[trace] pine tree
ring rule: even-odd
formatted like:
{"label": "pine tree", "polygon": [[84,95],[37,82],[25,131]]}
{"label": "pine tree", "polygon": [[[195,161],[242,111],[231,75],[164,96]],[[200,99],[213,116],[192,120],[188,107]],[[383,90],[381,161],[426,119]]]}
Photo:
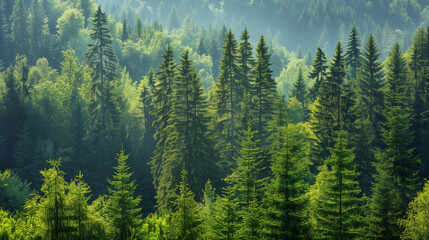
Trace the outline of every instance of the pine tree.
{"label": "pine tree", "polygon": [[237,239],[249,239],[253,240],[257,239],[261,239],[262,225],[260,220],[262,216],[261,205],[260,201],[255,195],[252,196],[247,208],[241,211],[242,221],[239,228],[237,232]]}
{"label": "pine tree", "polygon": [[383,78],[384,77],[382,63],[378,61],[380,56],[378,48],[373,35],[370,35],[364,49],[362,56],[362,65],[358,74],[359,92],[359,98],[365,108],[365,112],[362,116],[367,115],[373,127],[377,145],[379,145],[381,140],[380,135],[380,123],[383,119],[382,115],[384,107],[384,98],[383,89],[384,85]]}
{"label": "pine tree", "polygon": [[323,83],[326,76],[326,70],[327,66],[326,65],[327,62],[324,51],[318,47],[317,47],[316,51],[316,55],[310,70],[309,77],[315,81],[313,85],[309,90],[309,97],[310,103],[311,103],[316,100],[316,99],[319,95],[319,90],[322,83]]}
{"label": "pine tree", "polygon": [[313,228],[314,232],[313,238],[317,239],[357,239],[363,234],[360,232],[361,218],[361,213],[360,209],[363,202],[358,196],[360,192],[359,184],[357,180],[358,174],[355,166],[353,162],[354,158],[353,150],[348,148],[347,136],[347,132],[343,131],[338,131],[337,135],[335,147],[329,149],[331,154],[326,160],[324,165],[320,168],[320,172],[316,178],[316,186],[319,186],[317,195],[312,195],[317,198],[314,208],[315,227]]}
{"label": "pine tree", "polygon": [[16,56],[16,54],[22,55],[27,53],[29,45],[28,44],[29,39],[28,26],[27,20],[28,14],[24,0],[17,0],[13,6],[13,11],[11,17],[11,36],[10,34],[11,41],[14,51],[11,56]]}
{"label": "pine tree", "polygon": [[261,142],[262,150],[265,151],[269,143],[267,142],[268,134],[268,124],[272,119],[274,100],[277,93],[276,90],[276,84],[272,76],[272,71],[270,68],[271,63],[270,58],[271,56],[265,42],[265,38],[261,36],[256,48],[256,64],[253,70],[254,74],[252,94],[254,97],[252,107],[253,105],[253,113],[256,119],[255,124],[255,128],[257,131],[257,137]]}
{"label": "pine tree", "polygon": [[195,196],[193,192],[191,191],[187,182],[187,171],[182,169],[181,176],[181,181],[178,187],[178,192],[173,203],[175,207],[175,211],[172,215],[171,220],[171,233],[174,239],[187,240],[198,239],[201,234],[201,220],[199,214],[199,210],[197,204],[194,199]]}
{"label": "pine tree", "polygon": [[286,127],[279,128],[279,136],[273,145],[272,163],[271,167],[273,174],[273,179],[267,188],[265,203],[267,211],[267,218],[264,223],[266,236],[270,239],[307,239],[308,235],[308,217],[305,211],[308,200],[305,194],[309,186],[308,181],[310,174],[309,168],[310,162],[308,152],[310,142],[306,140],[308,134],[302,130],[306,127],[302,124],[295,125],[290,124]]}
{"label": "pine tree", "polygon": [[298,71],[298,74],[297,81],[294,83],[293,88],[291,91],[291,97],[293,97],[297,98],[298,101],[300,101],[304,109],[305,105],[305,99],[307,95],[307,91],[305,82],[304,81],[302,72],[302,68],[300,67]]}
{"label": "pine tree", "polygon": [[217,116],[217,124],[216,128],[219,132],[217,142],[218,140],[217,147],[220,151],[222,165],[227,169],[230,167],[236,154],[237,123],[240,118],[240,109],[243,93],[239,75],[240,76],[237,59],[237,43],[231,29],[230,29],[225,37],[223,49],[223,55],[221,61],[220,72],[215,92],[215,100]]}
{"label": "pine tree", "polygon": [[42,5],[39,0],[32,0],[31,2],[28,19],[28,31],[30,39],[29,43],[30,45],[30,55],[32,62],[36,62],[38,58],[44,57],[49,58],[49,45],[48,36],[49,32],[48,25],[48,20],[46,16]]}
{"label": "pine tree", "polygon": [[107,210],[112,222],[112,225],[115,239],[126,240],[131,236],[131,232],[139,226],[140,210],[138,206],[141,200],[140,196],[138,197],[133,197],[136,189],[135,180],[131,181],[132,174],[129,167],[126,162],[129,156],[130,155],[125,155],[124,149],[122,149],[116,158],[118,164],[114,168],[115,171],[113,176],[113,180],[108,180],[110,186],[108,187],[109,192]]}
{"label": "pine tree", "polygon": [[232,174],[227,177],[226,182],[235,187],[237,200],[241,207],[248,208],[254,197],[259,199],[262,195],[263,180],[261,174],[263,170],[262,163],[263,159],[262,152],[259,146],[259,140],[255,140],[255,132],[252,131],[250,125],[247,130],[242,132],[242,139],[239,153],[239,157],[236,158],[236,165],[237,167],[232,170]]}
{"label": "pine tree", "polygon": [[353,25],[352,29],[349,36],[349,41],[347,46],[347,50],[345,55],[346,65],[350,67],[351,81],[355,82],[356,78],[356,74],[361,65],[361,52],[359,48],[361,47],[361,43],[359,38],[358,37],[358,33],[355,25]]}
{"label": "pine tree", "polygon": [[151,171],[153,178],[154,186],[157,191],[157,203],[161,210],[168,205],[167,198],[161,197],[167,193],[160,189],[160,182],[162,167],[164,160],[163,156],[167,145],[166,141],[171,131],[171,125],[169,128],[169,119],[171,115],[172,105],[173,88],[175,85],[177,74],[176,64],[174,61],[173,49],[168,45],[162,57],[163,62],[160,66],[160,72],[157,73],[158,77],[154,86],[154,95],[152,101],[154,108],[153,114],[156,120],[152,123],[156,130],[154,137],[156,141],[156,149],[150,163]]}

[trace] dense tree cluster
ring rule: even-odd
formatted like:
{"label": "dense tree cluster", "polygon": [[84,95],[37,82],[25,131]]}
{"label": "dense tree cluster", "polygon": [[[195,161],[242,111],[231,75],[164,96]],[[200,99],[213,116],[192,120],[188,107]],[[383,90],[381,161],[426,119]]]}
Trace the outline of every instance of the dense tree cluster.
{"label": "dense tree cluster", "polygon": [[[332,59],[318,46],[309,67],[304,62],[304,54],[297,52],[296,57],[280,75],[292,76],[294,84],[285,92],[273,71],[278,52],[262,35],[253,47],[247,27],[243,30],[239,43],[231,29],[211,29],[209,42],[202,34],[189,46],[182,45],[175,34],[167,34],[159,23],[145,25],[140,20],[132,27],[126,22],[116,23],[90,1],[77,1],[73,8],[61,9],[50,1],[16,1],[11,7],[9,1],[0,1],[0,14],[11,12],[10,18],[0,17],[2,32],[0,44],[14,46],[0,56],[5,67],[0,76],[0,239],[325,239],[427,239],[428,186],[422,186],[429,173],[429,103],[429,28],[419,28],[408,51],[402,52],[399,44],[394,44],[384,62],[373,34],[369,36],[363,47],[356,27],[352,27],[347,43],[338,41]],[[196,24],[190,18],[181,25],[176,24],[177,11],[173,8],[169,30],[195,33]],[[51,19],[57,19],[57,29],[50,27]],[[145,75],[137,82],[132,73]],[[293,72],[288,67],[295,64]]]}

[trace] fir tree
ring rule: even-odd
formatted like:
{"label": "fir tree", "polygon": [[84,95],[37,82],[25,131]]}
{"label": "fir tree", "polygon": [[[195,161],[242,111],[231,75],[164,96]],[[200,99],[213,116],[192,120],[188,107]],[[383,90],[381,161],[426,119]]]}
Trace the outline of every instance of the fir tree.
{"label": "fir tree", "polygon": [[360,191],[359,184],[357,180],[358,174],[355,166],[353,162],[355,157],[352,149],[347,148],[347,132],[343,131],[338,131],[337,135],[335,147],[330,149],[331,155],[327,158],[316,179],[316,186],[319,186],[315,209],[315,214],[314,239],[354,239],[359,238],[362,234],[360,231],[361,211],[362,199],[358,198]]}
{"label": "fir tree", "polygon": [[237,203],[234,198],[235,194],[235,190],[233,186],[229,186],[224,189],[223,196],[217,198],[215,206],[215,211],[216,213],[213,226],[216,239],[229,240],[235,239],[238,226],[238,218]]}
{"label": "fir tree", "polygon": [[359,91],[359,98],[365,108],[365,112],[362,116],[367,115],[373,127],[376,139],[376,143],[380,144],[380,122],[384,118],[382,117],[384,106],[384,98],[383,89],[384,85],[383,80],[384,75],[381,62],[378,61],[380,56],[378,48],[373,35],[370,35],[364,49],[362,56],[361,67],[358,75]]}
{"label": "fir tree", "polygon": [[263,170],[262,164],[262,152],[259,146],[259,140],[255,140],[254,133],[249,126],[247,130],[242,133],[243,134],[239,156],[236,160],[236,168],[233,169],[232,174],[227,177],[226,180],[229,184],[234,186],[236,191],[236,197],[239,204],[245,207],[245,209],[249,208],[250,203],[254,197],[260,198],[262,194],[263,180],[260,172]]}
{"label": "fir tree", "polygon": [[43,57],[49,57],[49,45],[48,36],[49,32],[48,25],[48,20],[46,16],[42,5],[39,0],[32,0],[30,7],[28,21],[29,25],[28,26],[28,31],[30,39],[29,43],[30,45],[30,54],[32,62],[36,62],[37,59]]}
{"label": "fir tree", "polygon": [[199,216],[199,210],[197,204],[194,199],[195,195],[189,188],[187,181],[187,171],[182,169],[181,177],[181,181],[178,187],[178,194],[176,194],[175,200],[173,203],[175,207],[175,211],[172,215],[171,221],[172,225],[171,233],[174,239],[188,239],[190,240],[195,239],[199,239],[201,232],[201,220]]}
{"label": "fir tree", "polygon": [[125,19],[122,26],[122,41],[124,42],[129,39],[129,35],[126,21]]}
{"label": "fir tree", "polygon": [[359,37],[358,39],[358,35],[357,30],[355,25],[353,25],[352,29],[349,36],[349,41],[347,46],[347,50],[345,56],[346,66],[350,66],[350,71],[352,82],[355,82],[356,78],[356,74],[361,65],[361,52],[359,48],[361,47],[361,43]]}
{"label": "fir tree", "polygon": [[308,200],[305,194],[309,185],[307,181],[310,176],[309,167],[310,163],[308,153],[309,143],[306,139],[308,134],[302,130],[305,126],[301,124],[296,125],[290,124],[286,127],[279,128],[278,138],[273,145],[272,163],[271,168],[274,176],[267,189],[265,203],[267,210],[267,218],[265,221],[265,234],[270,239],[306,239],[308,236],[308,217],[305,211]]}
{"label": "fir tree", "polygon": [[125,154],[124,150],[122,149],[116,158],[118,164],[114,168],[115,171],[113,176],[113,180],[108,180],[110,187],[109,186],[108,206],[107,204],[108,214],[112,221],[112,225],[114,232],[115,239],[124,240],[130,239],[131,231],[139,226],[139,219],[142,215],[139,215],[140,209],[138,206],[141,199],[140,197],[133,197],[136,189],[135,180],[131,181],[132,172],[129,172],[130,168],[126,162],[129,156]]}
{"label": "fir tree", "polygon": [[385,96],[386,103],[386,107],[389,108],[393,106],[409,106],[409,101],[406,75],[407,73],[405,60],[402,54],[400,49],[399,44],[395,44],[390,52],[387,64],[386,81],[387,86]]}
{"label": "fir tree", "polygon": [[295,97],[302,105],[304,109],[305,106],[305,100],[307,93],[306,85],[304,81],[302,72],[302,68],[300,67],[298,71],[298,74],[297,81],[294,83],[293,88],[291,91],[291,97]]}
{"label": "fir tree", "polygon": [[256,50],[256,64],[253,70],[254,74],[252,94],[254,96],[253,103],[253,113],[256,119],[255,124],[255,129],[257,129],[257,137],[261,142],[262,150],[265,151],[267,147],[268,130],[267,128],[268,124],[272,119],[274,99],[276,95],[276,84],[272,76],[272,71],[270,68],[271,63],[270,58],[271,56],[269,52],[265,42],[265,38],[261,36],[257,45]]}
{"label": "fir tree", "polygon": [[91,197],[87,195],[91,193],[90,187],[83,181],[83,176],[80,171],[79,174],[75,177],[74,181],[70,185],[69,189],[70,201],[70,206],[72,213],[72,217],[76,222],[75,226],[76,228],[76,235],[77,239],[81,240],[89,238],[89,230],[87,225],[89,222],[89,217],[88,202]]}
{"label": "fir tree", "polygon": [[13,11],[11,17],[11,36],[10,34],[11,41],[14,51],[12,56],[15,56],[17,54],[22,55],[27,53],[29,45],[28,46],[29,37],[28,28],[28,24],[27,20],[28,14],[24,0],[17,0],[13,6]]}
{"label": "fir tree", "polygon": [[177,74],[176,64],[174,61],[173,49],[168,45],[162,57],[164,62],[160,66],[160,72],[157,73],[158,77],[154,86],[154,95],[152,101],[154,105],[154,110],[153,114],[156,120],[152,123],[156,130],[154,137],[156,141],[156,149],[150,163],[151,171],[153,178],[154,186],[157,191],[157,201],[158,207],[164,208],[168,203],[164,201],[168,199],[161,196],[167,194],[160,189],[160,180],[162,169],[163,157],[165,150],[167,137],[170,133],[171,127],[169,129],[169,119],[171,114],[172,104],[171,100],[173,95],[173,88],[175,85]]}
{"label": "fir tree", "polygon": [[319,90],[322,83],[323,83],[326,76],[326,68],[327,68],[326,64],[327,62],[325,54],[323,50],[318,47],[317,47],[316,51],[316,55],[310,70],[309,77],[315,81],[313,85],[309,90],[309,99],[311,103],[316,100],[316,99],[319,95]]}
{"label": "fir tree", "polygon": [[239,44],[238,55],[238,65],[240,73],[240,76],[244,90],[244,95],[251,93],[251,81],[252,77],[251,75],[254,64],[253,53],[251,43],[249,42],[250,36],[247,30],[247,28],[246,27],[242,33],[240,38],[242,42]]}
{"label": "fir tree", "polygon": [[223,49],[223,55],[221,61],[220,72],[215,92],[216,99],[215,100],[217,115],[217,128],[219,133],[217,147],[218,149],[222,149],[220,153],[222,165],[227,169],[230,167],[236,154],[237,123],[240,115],[240,104],[243,96],[242,89],[240,82],[240,76],[237,59],[237,43],[231,29],[230,29],[225,37]]}
{"label": "fir tree", "polygon": [[398,239],[399,233],[400,232],[397,223],[399,216],[398,212],[399,208],[397,196],[397,191],[395,188],[393,172],[393,163],[388,160],[385,152],[379,151],[376,155],[378,162],[374,164],[377,172],[374,176],[374,180],[372,188],[372,195],[370,201],[369,199],[368,208],[369,212],[367,217],[368,219],[368,228],[367,237],[373,239]]}

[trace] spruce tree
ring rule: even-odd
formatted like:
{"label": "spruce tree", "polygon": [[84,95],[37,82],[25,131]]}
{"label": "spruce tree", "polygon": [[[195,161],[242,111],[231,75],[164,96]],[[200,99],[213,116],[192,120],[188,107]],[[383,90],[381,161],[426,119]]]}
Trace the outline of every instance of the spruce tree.
{"label": "spruce tree", "polygon": [[359,48],[361,47],[361,43],[359,38],[358,37],[358,33],[355,25],[353,25],[352,29],[349,35],[349,39],[345,56],[346,60],[346,66],[350,67],[351,80],[353,83],[356,82],[356,74],[361,65],[361,51]]}
{"label": "spruce tree", "polygon": [[237,200],[241,207],[248,208],[254,197],[259,198],[262,196],[263,179],[261,173],[263,169],[262,163],[263,159],[262,152],[259,146],[259,140],[255,140],[255,132],[252,131],[250,125],[247,130],[243,131],[242,135],[243,135],[240,148],[239,155],[236,159],[236,165],[237,167],[232,170],[232,174],[227,177],[226,182],[235,187]]}
{"label": "spruce tree", "polygon": [[70,208],[72,212],[71,214],[72,218],[76,223],[74,224],[76,229],[76,235],[77,239],[82,240],[86,239],[90,237],[88,233],[90,229],[88,229],[89,217],[88,202],[91,197],[87,195],[91,193],[90,187],[83,181],[83,176],[81,172],[75,177],[75,178],[70,185],[68,194],[70,197]]}
{"label": "spruce tree", "polygon": [[129,39],[129,35],[127,25],[126,20],[123,21],[122,30],[122,38],[121,38],[123,42],[124,42]]}
{"label": "spruce tree", "polygon": [[157,78],[154,86],[154,90],[152,102],[154,106],[154,110],[152,114],[154,115],[156,120],[152,123],[156,131],[154,135],[156,142],[156,149],[152,158],[149,163],[154,182],[154,186],[157,191],[157,201],[158,207],[164,208],[168,203],[167,199],[161,196],[167,193],[160,189],[160,179],[164,160],[163,156],[165,151],[167,138],[171,131],[171,125],[169,128],[169,119],[171,115],[173,90],[176,81],[177,75],[176,63],[174,61],[173,49],[168,45],[162,57],[163,63],[159,66],[160,70],[157,74]]}
{"label": "spruce tree", "polygon": [[216,128],[218,132],[217,140],[217,148],[219,149],[222,166],[227,169],[233,164],[233,160],[237,152],[236,146],[237,134],[237,124],[240,117],[240,107],[243,94],[242,87],[240,80],[240,75],[237,58],[237,43],[231,29],[230,29],[226,35],[224,40],[223,53],[220,68],[220,72],[215,92],[215,99],[217,118]]}
{"label": "spruce tree", "polygon": [[242,33],[240,38],[242,42],[239,44],[238,53],[238,64],[240,75],[241,80],[244,88],[244,95],[251,93],[251,83],[252,75],[251,77],[253,67],[255,63],[255,61],[253,58],[253,53],[252,46],[249,40],[250,36],[247,30],[247,28],[246,27]]}
{"label": "spruce tree", "polygon": [[298,74],[297,81],[293,84],[293,88],[290,95],[291,97],[295,97],[301,103],[303,108],[307,105],[305,105],[305,100],[307,93],[306,85],[304,81],[302,72],[302,68],[300,67],[298,70]]}
{"label": "spruce tree", "polygon": [[327,66],[326,64],[327,62],[325,54],[322,49],[321,50],[318,46],[316,50],[316,55],[310,70],[309,77],[310,78],[314,80],[314,84],[313,85],[309,90],[309,99],[310,103],[311,103],[316,100],[316,99],[319,95],[319,90],[322,83],[323,83],[326,76],[326,70]]}
{"label": "spruce tree", "polygon": [[49,37],[48,20],[46,16],[42,5],[39,0],[32,0],[31,2],[28,19],[28,31],[30,39],[29,38],[30,51],[29,55],[32,62],[36,62],[37,59],[42,57],[49,58]]}
{"label": "spruce tree", "polygon": [[13,6],[13,11],[11,17],[11,35],[10,35],[12,46],[14,50],[11,56],[15,56],[17,54],[22,55],[28,53],[29,44],[28,21],[27,23],[28,12],[24,0],[16,0]]}
{"label": "spruce tree", "polygon": [[327,158],[316,179],[316,186],[319,186],[317,195],[312,195],[317,198],[314,208],[314,212],[315,224],[313,228],[314,233],[313,237],[316,239],[357,239],[362,236],[361,229],[361,206],[363,202],[358,196],[360,192],[359,184],[357,180],[358,175],[354,161],[354,157],[353,150],[348,148],[347,136],[347,132],[338,130],[334,148],[329,148],[331,155]]}
{"label": "spruce tree", "polygon": [[265,201],[267,216],[264,223],[266,227],[264,228],[265,234],[269,239],[307,239],[308,235],[308,216],[305,212],[308,200],[305,194],[309,186],[308,181],[310,174],[309,168],[310,162],[308,152],[309,146],[308,135],[303,124],[294,125],[290,123],[288,126],[279,128],[278,138],[273,144],[273,149],[271,169],[273,173],[273,178],[267,189]]}
{"label": "spruce tree", "polygon": [[407,86],[408,85],[406,76],[407,72],[407,68],[406,63],[401,51],[399,44],[395,44],[392,49],[390,53],[387,61],[386,82],[387,85],[385,95],[385,103],[387,108],[394,106],[400,106],[405,107],[409,106],[410,102],[409,95],[408,96],[409,90]]}
{"label": "spruce tree", "polygon": [[131,181],[132,174],[129,167],[126,162],[129,156],[125,154],[124,148],[116,155],[117,164],[114,168],[113,180],[108,180],[110,186],[108,187],[109,193],[107,203],[108,214],[112,222],[113,231],[115,239],[126,240],[130,238],[131,232],[139,226],[140,210],[138,206],[141,200],[140,196],[138,197],[133,197],[136,189],[135,180]]}
{"label": "spruce tree", "polygon": [[239,222],[238,217],[237,203],[234,198],[235,194],[235,190],[233,186],[227,186],[223,191],[223,196],[217,198],[215,205],[215,210],[216,215],[212,226],[215,234],[215,239],[230,240],[235,239]]}
{"label": "spruce tree", "polygon": [[378,151],[376,154],[377,161],[374,165],[376,170],[376,174],[374,174],[374,181],[372,185],[372,195],[368,204],[368,212],[367,216],[368,222],[368,231],[366,236],[371,239],[399,239],[399,229],[397,222],[400,217],[399,212],[399,206],[397,196],[397,191],[395,187],[395,180],[393,174],[393,163],[388,158],[385,152]]}
{"label": "spruce tree", "polygon": [[195,195],[190,189],[187,180],[187,171],[182,169],[181,176],[181,181],[178,187],[178,191],[173,202],[176,211],[172,214],[171,221],[171,234],[174,239],[187,240],[198,239],[201,234],[201,220],[199,214],[199,209],[194,199]]}
{"label": "spruce tree", "polygon": [[268,124],[272,119],[274,101],[276,94],[276,84],[272,76],[272,71],[269,67],[273,64],[269,61],[271,56],[265,42],[265,38],[261,35],[256,48],[256,64],[253,70],[254,74],[252,94],[254,96],[252,105],[253,107],[253,113],[256,119],[255,123],[255,128],[257,131],[257,137],[261,142],[262,150],[265,151],[268,144],[267,139],[269,135],[268,132]]}
{"label": "spruce tree", "polygon": [[375,136],[377,145],[379,145],[381,139],[380,134],[380,123],[383,119],[384,101],[384,96],[383,92],[384,82],[383,80],[384,76],[382,64],[379,60],[380,55],[374,36],[370,35],[363,51],[361,61],[362,65],[358,74],[359,92],[359,98],[365,108],[365,111],[362,116],[367,115],[372,125]]}

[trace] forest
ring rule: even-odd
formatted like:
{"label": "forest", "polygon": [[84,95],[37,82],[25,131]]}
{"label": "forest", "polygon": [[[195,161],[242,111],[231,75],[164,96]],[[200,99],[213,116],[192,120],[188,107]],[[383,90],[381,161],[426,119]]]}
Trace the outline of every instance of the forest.
{"label": "forest", "polygon": [[71,0],[0,0],[0,240],[18,239],[33,240],[99,239],[103,240],[160,239],[192,240],[197,239],[330,239],[419,240],[429,239],[429,67],[429,5],[423,0],[364,1],[326,0],[257,0],[203,1]]}

